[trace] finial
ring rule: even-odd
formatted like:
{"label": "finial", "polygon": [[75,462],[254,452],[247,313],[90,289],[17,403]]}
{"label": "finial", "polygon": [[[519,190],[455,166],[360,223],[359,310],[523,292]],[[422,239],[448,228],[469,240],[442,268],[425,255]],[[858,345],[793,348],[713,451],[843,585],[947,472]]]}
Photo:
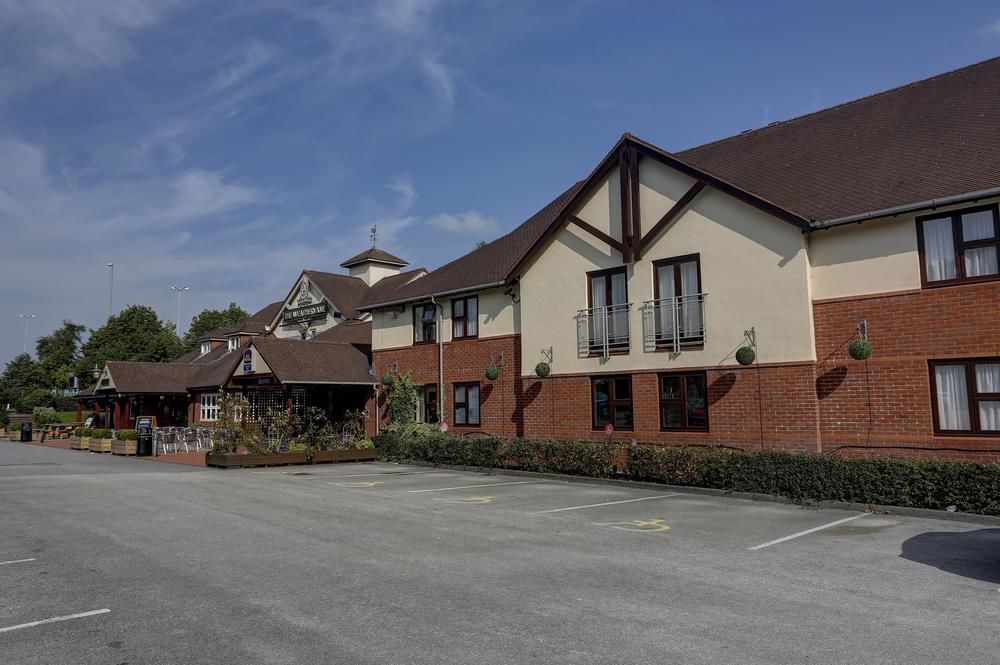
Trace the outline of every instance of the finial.
{"label": "finial", "polygon": [[373,249],[376,245],[377,241],[377,225],[373,225],[371,228],[371,240]]}

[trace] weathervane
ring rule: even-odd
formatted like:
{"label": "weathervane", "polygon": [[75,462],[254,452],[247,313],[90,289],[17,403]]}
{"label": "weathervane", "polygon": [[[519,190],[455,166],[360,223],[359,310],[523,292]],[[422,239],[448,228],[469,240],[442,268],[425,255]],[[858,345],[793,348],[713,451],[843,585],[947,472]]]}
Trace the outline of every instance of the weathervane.
{"label": "weathervane", "polygon": [[371,228],[371,240],[373,249],[376,245],[377,239],[377,225],[373,225]]}

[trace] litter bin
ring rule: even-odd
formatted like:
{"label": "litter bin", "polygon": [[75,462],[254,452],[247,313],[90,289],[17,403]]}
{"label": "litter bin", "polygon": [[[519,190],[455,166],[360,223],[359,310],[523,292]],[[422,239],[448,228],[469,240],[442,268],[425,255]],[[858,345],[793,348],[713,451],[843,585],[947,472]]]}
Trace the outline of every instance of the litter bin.
{"label": "litter bin", "polygon": [[138,419],[136,428],[137,432],[137,439],[136,452],[137,456],[153,456],[153,429],[155,425],[155,419],[148,417],[142,417]]}
{"label": "litter bin", "polygon": [[22,425],[20,442],[27,443],[32,443],[32,423],[25,423]]}

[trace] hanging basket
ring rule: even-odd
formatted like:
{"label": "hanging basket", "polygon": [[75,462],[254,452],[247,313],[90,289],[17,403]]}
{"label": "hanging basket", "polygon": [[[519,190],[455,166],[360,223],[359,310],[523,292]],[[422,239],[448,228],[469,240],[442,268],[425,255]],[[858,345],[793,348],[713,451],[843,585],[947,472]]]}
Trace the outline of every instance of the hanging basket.
{"label": "hanging basket", "polygon": [[547,377],[550,374],[551,370],[549,363],[542,361],[537,364],[535,368],[535,374],[540,377],[543,378]]}
{"label": "hanging basket", "polygon": [[851,357],[856,360],[866,360],[872,355],[872,345],[868,340],[862,339],[856,339],[849,345],[848,352]]}
{"label": "hanging basket", "polygon": [[381,378],[381,384],[386,387],[392,387],[395,381],[395,377],[392,373],[386,372],[388,373],[383,374]]}
{"label": "hanging basket", "polygon": [[756,352],[754,348],[749,346],[743,346],[736,351],[735,358],[740,365],[747,366],[753,364],[756,359]]}
{"label": "hanging basket", "polygon": [[499,377],[500,371],[496,365],[492,365],[486,368],[485,373],[486,378],[491,381],[495,381]]}

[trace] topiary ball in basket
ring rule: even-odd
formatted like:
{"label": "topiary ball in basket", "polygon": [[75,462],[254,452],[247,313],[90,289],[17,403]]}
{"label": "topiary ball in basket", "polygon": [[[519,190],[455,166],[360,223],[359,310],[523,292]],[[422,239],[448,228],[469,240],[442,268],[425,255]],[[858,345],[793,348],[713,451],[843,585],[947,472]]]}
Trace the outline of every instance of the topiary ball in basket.
{"label": "topiary ball in basket", "polygon": [[381,378],[381,384],[387,387],[392,387],[395,381],[395,377],[392,373],[386,372],[388,373],[383,374]]}
{"label": "topiary ball in basket", "polygon": [[535,374],[540,377],[543,378],[547,377],[550,373],[551,369],[550,365],[546,362],[539,362],[535,368]]}
{"label": "topiary ball in basket", "polygon": [[485,373],[486,378],[491,381],[495,381],[499,376],[500,372],[498,366],[492,365],[486,368]]}
{"label": "topiary ball in basket", "polygon": [[756,358],[756,353],[753,347],[745,346],[738,349],[735,355],[737,362],[741,365],[747,366],[753,364]]}
{"label": "topiary ball in basket", "polygon": [[851,357],[856,360],[866,360],[872,355],[872,345],[868,340],[860,339],[856,339],[849,345],[848,352]]}

